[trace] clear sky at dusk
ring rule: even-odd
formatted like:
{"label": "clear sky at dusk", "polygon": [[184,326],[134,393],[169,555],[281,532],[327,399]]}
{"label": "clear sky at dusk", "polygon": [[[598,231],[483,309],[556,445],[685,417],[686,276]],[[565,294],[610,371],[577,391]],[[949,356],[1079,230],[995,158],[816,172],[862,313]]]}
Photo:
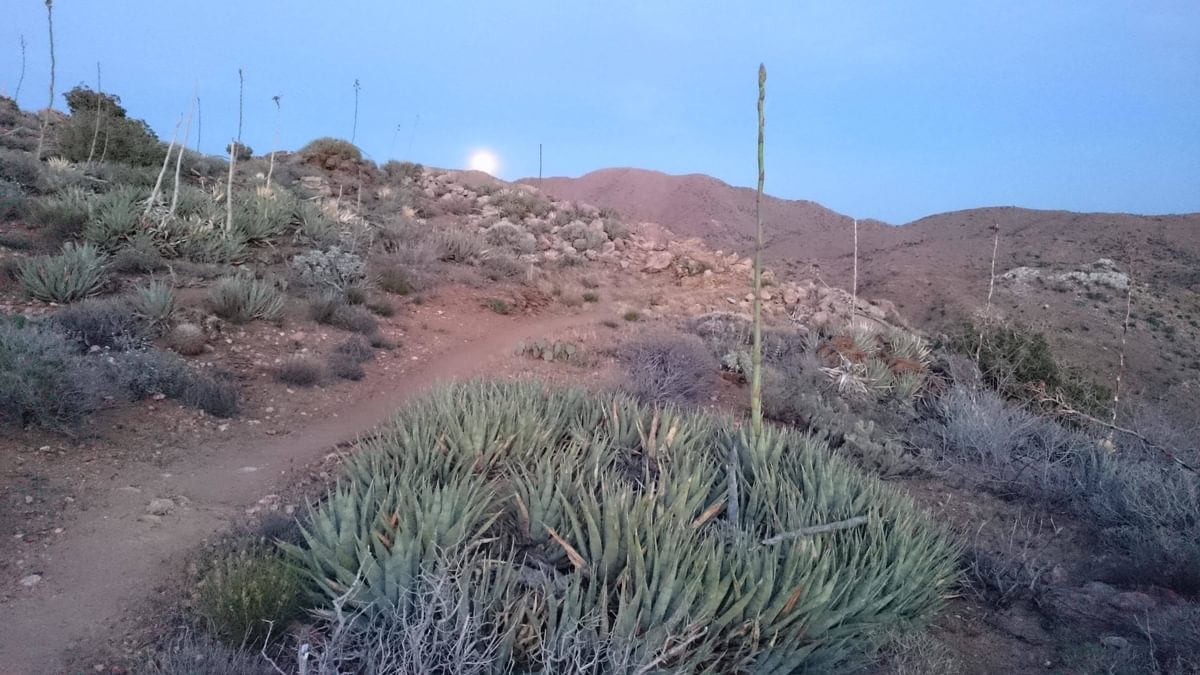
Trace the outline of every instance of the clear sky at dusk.
{"label": "clear sky at dusk", "polygon": [[[1200,211],[1200,1],[832,2],[731,2],[656,0],[486,2],[312,1],[59,0],[55,4],[58,94],[83,81],[94,86],[97,60],[102,64],[105,89],[119,94],[132,116],[145,118],[162,137],[168,137],[197,83],[201,100],[203,150],[218,153],[236,131],[238,66],[246,70],[245,142],[261,153],[271,149],[276,95],[282,96],[281,147],[294,149],[315,137],[352,135],[355,78],[362,83],[356,141],[373,160],[410,159],[439,167],[461,167],[472,150],[486,146],[500,157],[499,175],[509,180],[538,173],[538,143],[545,144],[545,175],[577,175],[609,166],[633,166],[675,173],[706,173],[741,186],[755,179],[756,68],[761,60],[768,66],[767,191],[780,197],[812,199],[844,213],[899,223],[946,210],[994,205],[1153,213]],[[5,0],[0,32],[0,91],[13,96],[20,69],[19,36],[27,39],[27,68],[19,99],[24,108],[44,107],[48,94],[47,33],[43,0]]]}

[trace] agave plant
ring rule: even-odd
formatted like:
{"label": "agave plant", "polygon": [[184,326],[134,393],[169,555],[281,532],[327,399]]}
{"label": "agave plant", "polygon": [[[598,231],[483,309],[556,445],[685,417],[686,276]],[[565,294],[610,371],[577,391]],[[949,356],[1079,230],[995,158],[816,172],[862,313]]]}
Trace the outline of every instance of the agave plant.
{"label": "agave plant", "polygon": [[99,293],[105,282],[106,255],[91,243],[76,244],[68,241],[57,256],[39,256],[18,260],[18,276],[24,290],[29,296],[43,301],[65,303],[75,301]]}
{"label": "agave plant", "polygon": [[474,382],[447,387],[413,403],[348,460],[343,480],[307,515],[302,544],[283,546],[310,580],[315,602],[327,608],[349,605],[363,616],[419,614],[424,580],[453,568],[472,579],[469,611],[481,615],[471,639],[486,641],[494,672],[550,673],[586,652],[587,672],[829,672],[870,647],[877,627],[919,621],[937,607],[954,582],[956,547],[911,500],[834,455],[819,438],[766,425],[756,441],[724,420],[668,408],[650,408],[617,394],[597,395],[530,382]]}
{"label": "agave plant", "polygon": [[286,298],[273,284],[244,275],[222,278],[210,291],[209,300],[214,312],[219,316],[235,323],[245,323],[257,319],[272,321],[279,319],[283,312]]}

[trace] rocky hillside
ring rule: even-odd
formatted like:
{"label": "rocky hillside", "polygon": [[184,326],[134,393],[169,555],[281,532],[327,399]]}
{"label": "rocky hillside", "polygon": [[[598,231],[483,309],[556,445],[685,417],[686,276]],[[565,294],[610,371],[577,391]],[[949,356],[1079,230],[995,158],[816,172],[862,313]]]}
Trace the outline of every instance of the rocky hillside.
{"label": "rocky hillside", "polygon": [[[1002,283],[994,300],[994,314],[1044,329],[1059,352],[1103,380],[1115,372],[1125,298],[1122,288],[1079,280],[1100,260],[1110,260],[1126,274],[1133,259],[1134,303],[1130,357],[1134,386],[1153,388],[1186,383],[1200,375],[1200,365],[1194,357],[1200,336],[1200,214],[1154,216],[1033,210],[1011,207],[995,207],[932,215],[899,227],[871,220],[859,222],[859,292],[864,296],[893,302],[899,311],[925,329],[938,331],[978,314],[986,303],[994,232],[998,227],[997,275],[1022,267],[1038,270],[1042,280],[1058,281],[1024,286]],[[637,219],[652,220],[684,236],[699,237],[713,246],[748,253],[754,233],[754,191],[700,175],[671,176],[657,172],[623,168],[600,170],[578,178],[548,178],[542,188],[549,194],[618,209]],[[853,267],[852,219],[812,202],[765,198],[764,220],[768,241],[766,259],[778,270],[821,279],[833,286],[850,287]]]}

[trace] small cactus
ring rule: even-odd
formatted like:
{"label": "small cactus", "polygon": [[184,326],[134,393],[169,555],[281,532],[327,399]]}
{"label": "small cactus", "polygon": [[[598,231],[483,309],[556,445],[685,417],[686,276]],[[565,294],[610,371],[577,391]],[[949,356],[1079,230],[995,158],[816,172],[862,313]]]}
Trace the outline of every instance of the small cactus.
{"label": "small cactus", "polygon": [[201,327],[193,323],[179,323],[172,329],[168,337],[168,342],[171,349],[184,356],[194,356],[203,353],[207,343],[205,334]]}

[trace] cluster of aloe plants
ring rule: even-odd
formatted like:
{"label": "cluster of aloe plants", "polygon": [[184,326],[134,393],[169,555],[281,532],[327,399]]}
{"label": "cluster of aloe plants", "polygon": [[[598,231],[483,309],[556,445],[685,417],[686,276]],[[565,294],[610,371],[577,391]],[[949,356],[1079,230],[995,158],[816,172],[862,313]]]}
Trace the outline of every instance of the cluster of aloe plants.
{"label": "cluster of aloe plants", "polygon": [[[722,420],[669,408],[650,408],[617,394],[595,395],[528,382],[473,382],[441,389],[406,408],[347,463],[345,477],[307,517],[302,544],[286,549],[310,580],[318,605],[355,608],[364,616],[416,612],[422,579],[451,570],[470,579],[471,593],[462,610],[480,614],[474,639],[485,642],[497,671],[550,672],[566,647],[596,672],[825,672],[869,647],[879,627],[918,621],[936,608],[954,580],[955,546],[909,499],[837,458],[815,437],[766,425],[756,440]],[[839,522],[819,535],[805,528]]]}

